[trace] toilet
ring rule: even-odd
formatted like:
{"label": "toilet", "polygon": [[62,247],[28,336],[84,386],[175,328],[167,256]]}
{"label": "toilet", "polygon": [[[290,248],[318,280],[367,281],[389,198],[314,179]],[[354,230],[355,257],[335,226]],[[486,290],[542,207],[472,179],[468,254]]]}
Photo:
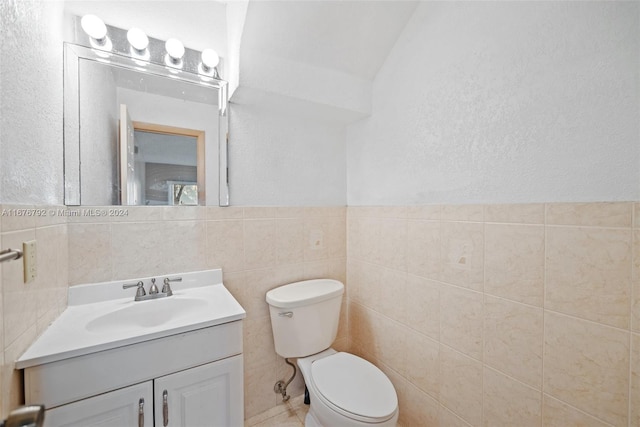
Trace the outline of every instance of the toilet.
{"label": "toilet", "polygon": [[305,427],[335,427],[366,426],[387,427],[396,425],[398,417],[398,402],[396,392],[391,382],[383,372],[368,361],[349,353],[336,351],[330,347],[337,335],[344,286],[339,280],[318,279],[291,283],[271,290],[265,295],[269,307],[276,353],[285,358],[297,358],[297,364],[304,378],[310,397],[310,407],[305,420]]}

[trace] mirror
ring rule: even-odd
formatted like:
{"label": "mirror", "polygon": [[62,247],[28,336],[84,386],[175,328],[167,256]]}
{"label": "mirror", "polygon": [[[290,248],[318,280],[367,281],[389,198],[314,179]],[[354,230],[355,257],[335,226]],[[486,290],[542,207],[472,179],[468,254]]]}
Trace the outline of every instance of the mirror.
{"label": "mirror", "polygon": [[162,65],[137,60],[112,52],[108,53],[72,44],[65,43],[65,84],[64,88],[65,116],[65,205],[213,205],[228,206],[227,165],[227,139],[226,82],[214,78],[205,79],[197,74],[184,71],[177,72]]}

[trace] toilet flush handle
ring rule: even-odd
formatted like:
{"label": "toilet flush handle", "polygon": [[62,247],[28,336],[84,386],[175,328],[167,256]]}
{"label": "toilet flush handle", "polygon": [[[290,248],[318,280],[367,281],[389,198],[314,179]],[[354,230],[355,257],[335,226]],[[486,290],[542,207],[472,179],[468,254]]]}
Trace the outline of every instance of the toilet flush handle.
{"label": "toilet flush handle", "polygon": [[293,312],[289,311],[287,312],[280,312],[279,315],[281,317],[287,317],[292,318],[293,316]]}

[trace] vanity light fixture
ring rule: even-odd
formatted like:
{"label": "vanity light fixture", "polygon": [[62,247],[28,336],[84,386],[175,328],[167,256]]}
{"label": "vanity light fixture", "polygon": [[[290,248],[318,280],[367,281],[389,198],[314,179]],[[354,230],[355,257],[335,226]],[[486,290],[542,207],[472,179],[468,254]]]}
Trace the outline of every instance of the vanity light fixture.
{"label": "vanity light fixture", "polygon": [[92,48],[94,56],[116,63],[123,57],[129,57],[140,71],[148,70],[157,65],[163,66],[165,70],[174,75],[180,75],[184,72],[192,73],[197,75],[197,80],[206,85],[221,78],[217,67],[221,65],[221,59],[215,50],[209,48],[202,51],[186,48],[182,42],[176,38],[170,38],[165,41],[148,36],[140,27],[133,27],[127,30],[109,25],[97,16],[92,14],[88,14],[80,17],[74,17],[75,35],[79,44]]}
{"label": "vanity light fixture", "polygon": [[207,76],[212,77],[219,78],[216,67],[219,63],[219,57],[216,51],[212,49],[204,49],[201,54],[201,62],[198,68],[199,73]]}
{"label": "vanity light fixture", "polygon": [[136,63],[142,67],[146,66],[146,61],[148,61],[150,57],[150,53],[147,48],[149,44],[149,39],[145,33],[140,29],[134,27],[127,31],[127,39],[130,45],[130,52],[132,57]]}
{"label": "vanity light fixture", "polygon": [[149,40],[146,34],[141,29],[137,28],[130,28],[127,33],[127,39],[132,47],[136,52],[137,54],[142,55],[147,48],[149,44]]}
{"label": "vanity light fixture", "polygon": [[93,47],[110,50],[110,41],[107,36],[107,28],[104,22],[98,17],[95,15],[90,14],[82,16],[81,20],[81,26],[85,33],[89,35],[91,44]]}
{"label": "vanity light fixture", "polygon": [[206,71],[209,71],[217,66],[219,62],[219,57],[216,51],[212,49],[206,49],[202,51],[201,56],[203,67]]}
{"label": "vanity light fixture", "polygon": [[165,63],[172,67],[178,68],[182,68],[182,58],[185,53],[185,49],[183,44],[178,40],[174,38],[171,38],[166,41],[165,46],[167,53],[165,57]]}

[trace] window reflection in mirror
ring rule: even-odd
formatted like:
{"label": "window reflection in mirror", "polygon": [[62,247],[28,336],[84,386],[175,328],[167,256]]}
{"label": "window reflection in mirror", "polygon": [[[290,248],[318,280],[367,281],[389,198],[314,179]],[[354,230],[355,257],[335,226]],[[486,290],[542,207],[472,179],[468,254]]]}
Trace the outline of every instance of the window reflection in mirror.
{"label": "window reflection in mirror", "polygon": [[[198,140],[203,141],[204,137],[204,132],[172,128],[173,133],[155,132],[141,129],[134,124],[134,176],[137,204],[148,205],[198,205]],[[144,129],[159,127],[145,124]]]}
{"label": "window reflection in mirror", "polygon": [[197,185],[189,182],[182,182],[168,181],[169,199],[169,205],[197,205]]}
{"label": "window reflection in mirror", "polygon": [[[101,62],[80,59],[79,66],[80,185],[83,205],[168,205],[207,204],[205,188],[212,186],[215,192],[209,196],[215,202],[217,197],[218,177],[218,90],[151,74],[125,69]],[[182,203],[174,203],[168,181],[192,185],[187,193],[197,192],[194,200],[184,195]],[[132,142],[123,141],[123,135],[133,135]],[[127,114],[130,129],[123,129],[122,125],[127,123]],[[205,157],[205,144],[211,146]],[[148,138],[156,138],[154,143],[148,142]],[[131,157],[123,159],[123,152]],[[123,116],[123,104],[127,112]]]}

